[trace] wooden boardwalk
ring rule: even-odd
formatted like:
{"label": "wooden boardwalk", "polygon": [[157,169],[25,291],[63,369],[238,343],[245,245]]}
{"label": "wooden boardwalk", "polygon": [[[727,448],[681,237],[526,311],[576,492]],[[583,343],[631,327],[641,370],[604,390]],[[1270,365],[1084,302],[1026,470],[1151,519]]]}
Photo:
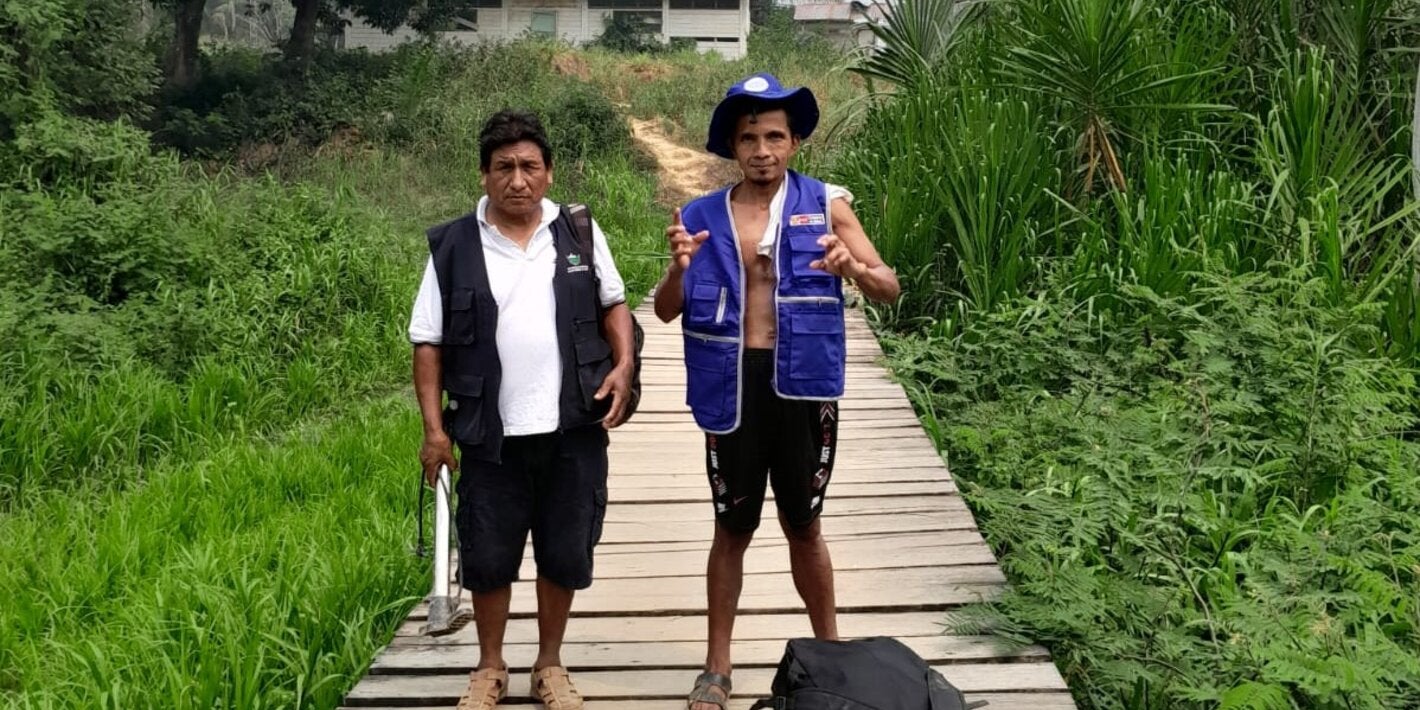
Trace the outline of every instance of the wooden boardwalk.
{"label": "wooden boardwalk", "polygon": [[[999,593],[1005,580],[930,440],[924,434],[903,391],[878,364],[882,352],[860,312],[849,311],[848,388],[840,413],[840,443],[823,519],[835,565],[840,632],[846,637],[891,635],[912,647],[975,700],[990,701],[989,710],[1052,710],[1074,707],[1062,678],[1041,646],[1009,647],[989,637],[942,634],[949,610]],[[705,565],[714,517],[704,470],[703,440],[685,407],[679,324],[661,325],[646,306],[638,314],[646,330],[642,405],[633,422],[612,433],[609,507],[593,587],[577,595],[563,656],[590,710],[674,710],[685,707],[684,698],[705,656]],[[790,577],[788,553],[769,503],[756,541],[749,551],[733,654],[736,664],[734,710],[742,710],[767,691],[786,637],[812,635]],[[417,635],[425,610],[418,605],[346,700],[348,707],[453,707],[478,656],[473,625],[440,640]],[[529,705],[528,667],[536,655],[535,597],[530,581],[515,584],[505,654],[513,668],[508,706]],[[530,547],[521,578],[534,579]]]}

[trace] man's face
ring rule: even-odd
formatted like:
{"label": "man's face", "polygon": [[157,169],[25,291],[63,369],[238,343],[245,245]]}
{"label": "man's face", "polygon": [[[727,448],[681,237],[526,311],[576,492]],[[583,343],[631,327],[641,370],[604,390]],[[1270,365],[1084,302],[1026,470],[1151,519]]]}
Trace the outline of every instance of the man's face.
{"label": "man's face", "polygon": [[797,151],[800,141],[792,134],[787,113],[782,108],[757,114],[747,114],[738,119],[731,146],[734,155],[747,181],[763,185],[773,184],[783,177],[793,156]]}
{"label": "man's face", "polygon": [[492,153],[488,170],[482,173],[481,180],[483,188],[494,208],[501,213],[511,216],[525,216],[539,209],[543,198],[552,182],[552,170],[544,163],[540,148],[533,141],[521,141],[498,148]]}

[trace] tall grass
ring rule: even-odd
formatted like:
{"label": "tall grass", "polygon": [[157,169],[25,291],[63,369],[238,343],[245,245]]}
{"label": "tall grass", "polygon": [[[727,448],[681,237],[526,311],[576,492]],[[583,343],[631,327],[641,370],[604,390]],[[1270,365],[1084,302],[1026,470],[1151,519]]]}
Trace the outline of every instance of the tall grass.
{"label": "tall grass", "polygon": [[407,304],[399,276],[407,270],[409,241],[392,239],[353,196],[310,187],[287,188],[271,180],[202,179],[174,172],[160,179],[135,184],[107,183],[96,189],[101,199],[72,187],[0,195],[0,212],[11,225],[0,253],[16,327],[0,339],[8,354],[0,383],[0,501],[13,503],[47,487],[121,484],[154,459],[207,442],[267,432],[326,404],[360,394],[391,381],[397,372],[398,321]]}
{"label": "tall grass", "polygon": [[414,471],[412,453],[420,434],[416,414],[402,397],[342,408],[340,418],[297,429],[273,442],[226,442],[209,449],[203,459],[150,468],[144,486],[116,492],[51,496],[29,509],[0,518],[0,594],[7,600],[0,614],[0,704],[21,708],[238,707],[333,707],[422,589],[421,562],[411,555]]}
{"label": "tall grass", "polygon": [[852,187],[860,199],[866,228],[886,261],[897,266],[907,281],[901,314],[938,314],[956,301],[966,308],[987,310],[1018,293],[1035,271],[1040,239],[1052,228],[1057,208],[1049,190],[1060,183],[1060,173],[1053,165],[1054,140],[1038,113],[1027,100],[937,85],[909,94],[877,109],[833,162],[834,179]]}

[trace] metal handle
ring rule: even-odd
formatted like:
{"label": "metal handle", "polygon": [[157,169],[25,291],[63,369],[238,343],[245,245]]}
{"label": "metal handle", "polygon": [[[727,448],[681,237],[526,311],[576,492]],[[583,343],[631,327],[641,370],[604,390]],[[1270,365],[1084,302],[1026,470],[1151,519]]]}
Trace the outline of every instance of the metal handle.
{"label": "metal handle", "polygon": [[432,552],[434,556],[434,571],[431,597],[441,597],[449,595],[449,565],[450,551],[449,547],[450,533],[450,473],[447,465],[441,465],[438,472],[435,488],[435,522],[434,541]]}

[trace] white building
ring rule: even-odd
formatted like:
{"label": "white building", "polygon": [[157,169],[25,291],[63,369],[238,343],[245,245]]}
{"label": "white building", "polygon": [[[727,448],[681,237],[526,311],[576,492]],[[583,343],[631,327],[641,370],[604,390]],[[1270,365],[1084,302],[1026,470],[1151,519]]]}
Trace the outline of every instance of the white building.
{"label": "white building", "polygon": [[[749,0],[478,0],[477,8],[463,12],[440,36],[470,44],[488,40],[514,39],[529,34],[560,38],[570,43],[581,44],[595,40],[603,31],[605,20],[615,15],[628,14],[642,19],[664,43],[683,38],[693,40],[700,51],[715,51],[730,59],[742,57],[747,53],[747,38],[750,28]],[[387,49],[418,35],[410,28],[404,26],[389,34],[353,18],[344,31],[343,44],[350,48]]]}

